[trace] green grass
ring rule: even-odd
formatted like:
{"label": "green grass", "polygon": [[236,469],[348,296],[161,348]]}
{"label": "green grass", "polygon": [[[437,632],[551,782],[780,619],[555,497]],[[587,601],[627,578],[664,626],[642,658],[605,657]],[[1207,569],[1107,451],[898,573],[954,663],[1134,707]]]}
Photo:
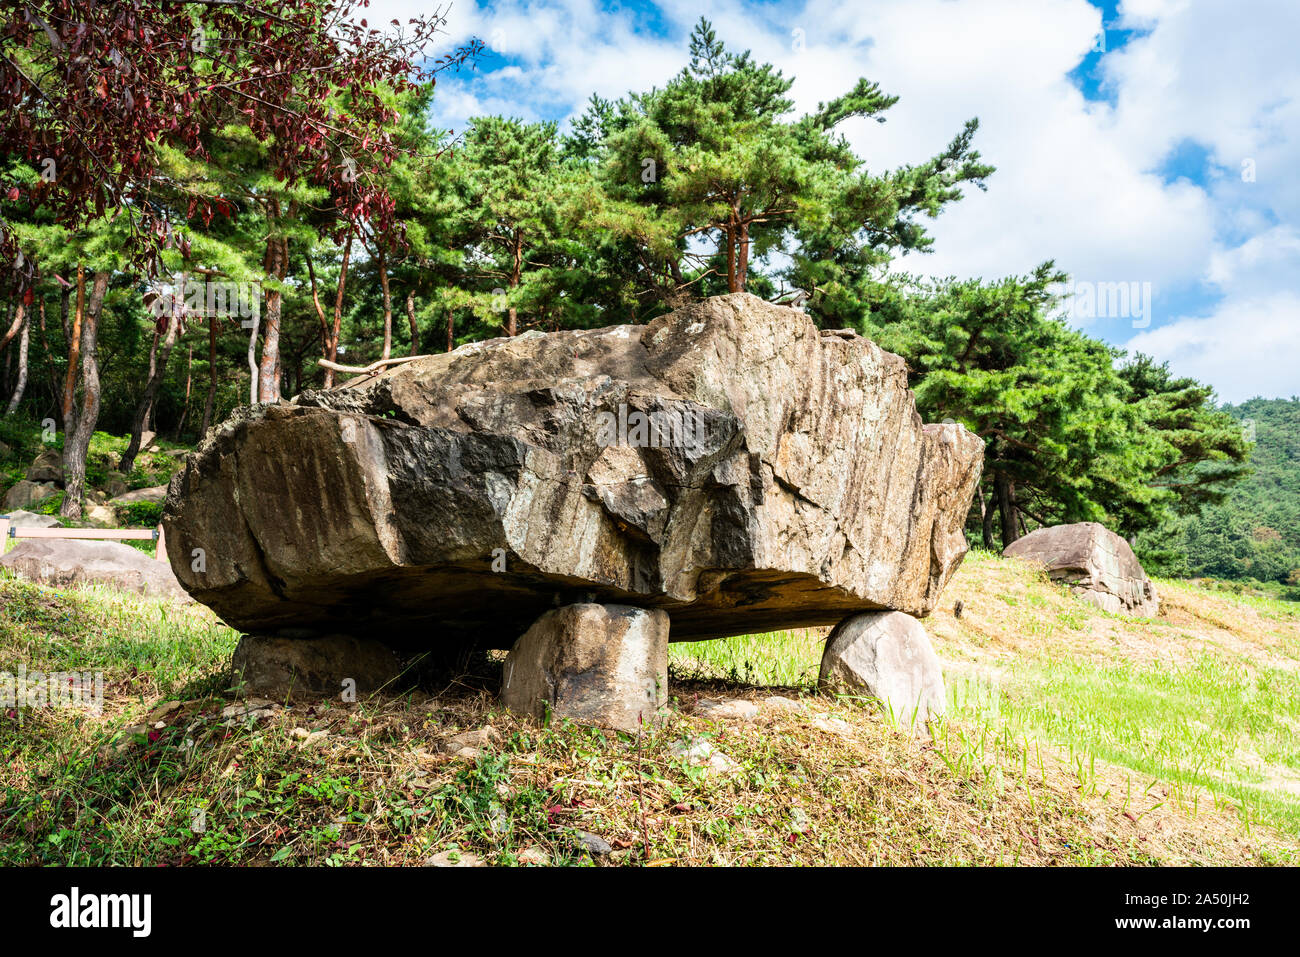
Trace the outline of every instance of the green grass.
{"label": "green grass", "polygon": [[669,649],[669,661],[674,677],[730,681],[754,685],[813,689],[816,685],[824,641],[815,631],[796,630],[707,641],[671,643]]}
{"label": "green grass", "polygon": [[1159,780],[1172,786],[1174,799],[1189,807],[1204,799],[1236,806],[1245,820],[1260,820],[1299,836],[1300,830],[1300,752],[1295,728],[1300,727],[1300,684],[1294,672],[1227,663],[1218,656],[1202,655],[1189,666],[1143,666],[1126,662],[1104,665],[1065,660],[1027,661],[1013,668],[1010,678],[995,685],[979,679],[949,681],[953,717],[993,733],[1036,739],[1069,749],[1071,761],[1089,765],[1100,759],[1127,771],[1141,781]]}
{"label": "green grass", "polygon": [[[1244,813],[1300,836],[1300,792],[1287,790],[1300,785],[1300,679],[1294,671],[1252,668],[1205,654],[1192,667],[1142,666],[1124,662],[1108,665],[1047,659],[1016,662],[1009,679],[998,683],[950,676],[948,680],[950,718],[996,734],[1068,749],[1071,761],[1106,761],[1145,780],[1159,779],[1175,786],[1190,806],[1203,797],[1243,809]],[[673,675],[813,690],[824,644],[810,633],[788,632],[669,646]],[[1082,612],[1067,619],[1069,627],[1078,627]]]}
{"label": "green grass", "polygon": [[[1171,788],[1171,800],[1194,810],[1202,802],[1237,809],[1245,821],[1261,821],[1300,837],[1300,669],[1273,665],[1220,649],[1177,664],[1039,654],[1002,660],[991,677],[950,668],[947,680],[951,721],[964,729],[950,738],[939,735],[939,748],[959,766],[977,760],[963,735],[1021,742],[1022,749],[1040,746],[1062,750],[1081,781],[1096,778],[1084,770],[1106,761],[1142,790],[1155,779]],[[814,690],[824,641],[814,630],[670,645],[673,675]],[[1023,594],[992,591],[987,597],[1013,610],[1009,625],[1022,637],[1065,640],[1099,622],[1137,631],[1168,628],[1161,620],[1112,615],[1077,600],[1060,605],[1061,590],[1028,571],[1019,576]],[[1209,620],[1229,629],[1237,624],[1234,607],[1247,609],[1284,627],[1300,620],[1300,604],[1264,594],[1203,588],[1180,581],[1156,580],[1161,595],[1187,594],[1215,601]],[[999,557],[975,550],[961,574],[1007,566]],[[1300,639],[1283,631],[1274,652],[1300,660]],[[935,641],[941,656],[968,661],[967,649]],[[968,644],[982,648],[988,640],[973,635]],[[1177,632],[1165,640],[1179,642]]]}
{"label": "green grass", "polygon": [[[1295,685],[1283,674],[1217,668],[1209,659],[1183,671],[1029,659],[1001,686],[951,679],[952,713],[927,747],[895,729],[868,703],[812,696],[823,640],[812,630],[671,646],[673,710],[638,737],[556,722],[540,726],[499,711],[489,685],[431,697],[423,691],[351,704],[328,701],[274,709],[258,718],[222,716],[232,700],[228,662],[238,636],[200,607],[183,609],[102,588],[59,591],[0,577],[0,670],[103,670],[107,686],[103,716],[52,708],[0,713],[0,864],[415,864],[447,850],[508,866],[540,853],[556,864],[593,864],[574,839],[576,829],[603,835],[616,849],[599,864],[1115,864],[1295,862],[1295,845],[1257,826],[1287,817],[1263,782],[1226,776],[1241,765],[1240,744],[1248,741],[1269,765],[1293,767],[1297,755],[1285,729],[1296,709]],[[764,710],[755,723],[715,722],[691,714],[695,698],[722,694],[764,697],[773,686],[802,701],[803,711]],[[737,764],[734,773],[713,776],[673,755],[672,744],[705,737]],[[1153,780],[1197,775],[1221,801],[1171,800],[1152,787]],[[494,727],[496,742],[467,759],[439,750],[451,734]],[[1096,766],[1103,759],[1134,770],[1122,790]],[[1190,741],[1208,758],[1195,767],[1176,760]]]}
{"label": "green grass", "polygon": [[239,636],[204,609],[192,606],[180,607],[162,599],[149,599],[101,585],[68,590],[44,588],[17,580],[0,570],[0,670],[13,671],[18,662],[38,662],[45,671],[107,670],[132,673],[132,678],[120,684],[125,691],[140,696],[181,692],[189,683],[223,672]]}

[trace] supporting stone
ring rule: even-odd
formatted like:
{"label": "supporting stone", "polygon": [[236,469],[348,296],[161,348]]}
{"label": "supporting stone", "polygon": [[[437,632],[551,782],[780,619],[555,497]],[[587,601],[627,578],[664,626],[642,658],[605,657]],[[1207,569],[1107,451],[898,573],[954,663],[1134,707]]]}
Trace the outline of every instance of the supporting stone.
{"label": "supporting stone", "polygon": [[343,635],[332,635],[315,638],[292,638],[244,635],[235,651],[231,662],[235,681],[242,693],[278,700],[330,698],[348,704],[382,690],[389,692],[400,690],[404,672],[403,662],[392,649],[380,642]]}
{"label": "supporting stone", "polygon": [[564,606],[543,614],[515,644],[505,662],[501,697],[504,705],[514,711],[540,718],[548,713],[583,723],[631,731],[650,721],[666,702],[669,616],[661,610],[610,604],[583,603]]}
{"label": "supporting stone", "polygon": [[912,616],[896,611],[881,611],[852,616],[839,623],[828,639],[820,667],[819,686],[825,693],[867,695],[881,700],[900,726],[921,733],[930,719],[945,713],[946,695],[940,662],[922,625]]}

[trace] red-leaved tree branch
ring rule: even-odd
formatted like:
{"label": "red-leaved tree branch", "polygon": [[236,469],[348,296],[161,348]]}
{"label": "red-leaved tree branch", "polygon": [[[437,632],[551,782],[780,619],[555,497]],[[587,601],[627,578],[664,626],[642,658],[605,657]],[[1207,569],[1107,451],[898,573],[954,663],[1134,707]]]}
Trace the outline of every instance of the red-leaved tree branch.
{"label": "red-leaved tree branch", "polygon": [[[204,132],[241,117],[258,140],[274,144],[274,173],[282,182],[327,185],[344,223],[367,221],[382,234],[390,228],[394,207],[381,174],[399,150],[393,139],[396,117],[385,91],[401,92],[479,53],[477,41],[429,63],[422,53],[446,21],[442,10],[379,30],[360,17],[366,0],[0,0],[0,161],[24,160],[40,174],[39,181],[0,183],[0,254],[9,260],[20,283],[30,278],[35,265],[23,257],[5,220],[33,215],[36,210],[71,229],[93,216],[124,215],[131,219],[132,257],[151,269],[159,250],[172,242],[188,255],[187,241],[173,232],[168,214],[177,185],[160,182],[156,146],[166,145],[205,159]],[[194,194],[186,217],[207,222],[226,207],[220,197]]]}

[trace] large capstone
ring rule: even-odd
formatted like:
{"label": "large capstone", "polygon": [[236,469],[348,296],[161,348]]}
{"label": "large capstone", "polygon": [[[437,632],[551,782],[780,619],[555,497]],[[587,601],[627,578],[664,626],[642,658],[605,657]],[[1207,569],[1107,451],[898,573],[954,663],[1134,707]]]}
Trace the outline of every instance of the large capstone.
{"label": "large capstone", "polygon": [[1040,528],[1017,540],[1004,550],[1003,556],[1019,558],[1043,567],[1051,579],[1067,585],[1085,600],[1107,611],[1144,617],[1155,617],[1160,610],[1157,592],[1128,542],[1098,522],[1078,523]]}
{"label": "large capstone", "polygon": [[925,615],[966,551],[963,526],[982,463],[982,441],[958,425],[922,425],[902,360],[854,333],[819,331],[806,314],[739,293],[693,304],[644,325],[524,335],[463,346],[283,404],[240,412],[207,435],[170,486],[163,522],[175,572],[194,596],[242,631],[304,637],[347,630],[421,648],[447,640],[508,648],[540,615],[557,605],[586,602],[659,608],[671,615],[673,640],[709,638],[839,622],[849,614],[888,607]]}

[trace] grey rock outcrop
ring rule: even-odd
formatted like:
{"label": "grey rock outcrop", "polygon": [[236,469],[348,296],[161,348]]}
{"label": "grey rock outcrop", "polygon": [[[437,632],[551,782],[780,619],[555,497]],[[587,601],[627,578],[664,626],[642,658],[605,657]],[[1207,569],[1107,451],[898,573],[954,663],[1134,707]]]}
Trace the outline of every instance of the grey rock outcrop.
{"label": "grey rock outcrop", "polygon": [[159,486],[139,489],[122,493],[109,500],[108,505],[127,505],[139,502],[161,503],[166,500],[169,486]]}
{"label": "grey rock outcrop", "polygon": [[53,483],[39,483],[24,479],[16,483],[6,492],[1,509],[5,512],[24,509],[28,506],[36,504],[55,493],[57,489]]}
{"label": "grey rock outcrop", "polygon": [[1014,542],[1003,551],[1003,556],[1019,558],[1044,567],[1052,580],[1067,584],[1081,597],[1107,611],[1143,617],[1155,617],[1160,609],[1156,591],[1128,542],[1099,523],[1084,522],[1037,529]]}
{"label": "grey rock outcrop", "polygon": [[64,458],[57,449],[43,449],[27,471],[26,480],[32,482],[53,482],[57,485],[64,485]]}
{"label": "grey rock outcrop", "polygon": [[27,469],[25,477],[28,481],[39,483],[54,483],[62,486],[63,478],[62,455],[57,449],[46,448],[39,453],[31,466]]}
{"label": "grey rock outcrop", "polygon": [[22,527],[45,528],[60,526],[59,520],[53,516],[34,513],[24,510],[18,510],[7,513],[10,527]]}

